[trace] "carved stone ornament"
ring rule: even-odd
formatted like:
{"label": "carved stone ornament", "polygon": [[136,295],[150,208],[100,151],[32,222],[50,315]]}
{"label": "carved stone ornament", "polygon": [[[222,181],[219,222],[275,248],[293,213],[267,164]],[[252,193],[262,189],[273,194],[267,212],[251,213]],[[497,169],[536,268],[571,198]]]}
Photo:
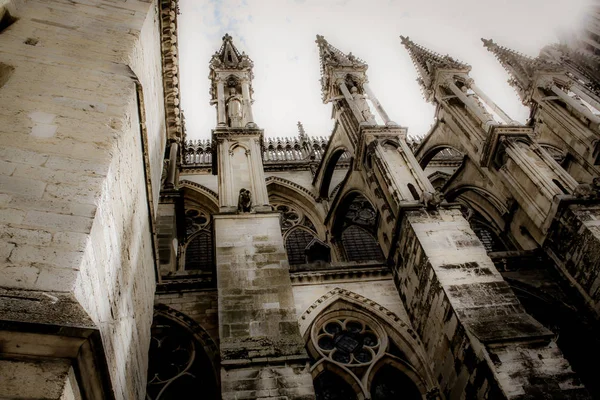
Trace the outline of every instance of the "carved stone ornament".
{"label": "carved stone ornament", "polygon": [[251,193],[248,189],[242,188],[239,193],[238,202],[238,212],[250,212],[252,208],[252,198]]}
{"label": "carved stone ornament", "polygon": [[432,210],[437,209],[445,198],[439,189],[436,189],[434,193],[427,191],[422,192],[421,198],[420,200],[427,209]]}

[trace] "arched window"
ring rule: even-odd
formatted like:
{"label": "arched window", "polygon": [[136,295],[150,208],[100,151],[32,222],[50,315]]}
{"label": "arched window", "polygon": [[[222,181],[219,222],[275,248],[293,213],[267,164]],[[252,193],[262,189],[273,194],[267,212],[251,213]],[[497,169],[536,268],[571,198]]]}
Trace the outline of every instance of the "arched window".
{"label": "arched window", "polygon": [[383,254],[378,243],[372,235],[363,228],[356,225],[351,225],[342,232],[342,240],[347,260],[360,262],[364,261],[379,260],[383,260]]}
{"label": "arched window", "polygon": [[410,183],[408,183],[407,186],[414,200],[419,201],[420,199],[420,197],[414,185]]}
{"label": "arched window", "polygon": [[151,330],[151,343],[149,353],[147,392],[146,398],[150,400],[165,400],[187,398],[190,393],[195,393],[201,387],[203,399],[218,400],[220,396],[213,367],[203,345],[196,339],[189,329],[162,315],[157,315],[154,319]]}
{"label": "arched window", "polygon": [[213,247],[211,231],[203,230],[192,238],[186,248],[185,257],[185,270],[200,270],[208,272],[212,272],[213,262]]}
{"label": "arched window", "polygon": [[302,228],[294,228],[287,236],[285,242],[286,251],[288,256],[289,264],[292,266],[318,262],[322,262],[326,263],[331,261],[329,247],[317,239],[314,234]]}
{"label": "arched window", "polygon": [[377,231],[377,213],[369,201],[363,195],[356,195],[346,207],[342,206],[340,209],[343,214],[343,218],[338,218],[334,227],[335,237],[340,241],[341,249],[347,261],[365,262],[366,261],[380,261],[385,259],[375,235]]}
{"label": "arched window", "polygon": [[414,400],[421,399],[426,390],[423,379],[403,352],[394,351],[397,347],[390,338],[385,328],[372,316],[355,310],[336,309],[317,318],[311,328],[307,349],[314,363],[313,372],[317,374],[314,379],[314,383],[317,399],[352,399],[369,397],[375,400],[401,399]]}

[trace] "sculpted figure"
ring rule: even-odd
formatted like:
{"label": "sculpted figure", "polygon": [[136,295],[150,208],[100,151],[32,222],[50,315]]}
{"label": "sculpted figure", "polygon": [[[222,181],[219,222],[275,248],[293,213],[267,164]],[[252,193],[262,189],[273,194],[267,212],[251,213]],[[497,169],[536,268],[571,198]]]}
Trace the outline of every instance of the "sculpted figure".
{"label": "sculpted figure", "polygon": [[235,128],[242,127],[242,120],[243,116],[242,107],[242,97],[236,93],[236,88],[230,88],[230,92],[226,102],[227,115],[229,122],[229,126]]}
{"label": "sculpted figure", "polygon": [[357,107],[359,111],[366,121],[371,122],[373,121],[374,117],[366,100],[366,96],[360,94],[354,85],[351,89],[351,94]]}
{"label": "sculpted figure", "polygon": [[583,183],[578,185],[575,189],[573,193],[577,198],[582,199],[591,199],[595,197],[595,192],[593,187],[589,184],[588,184]]}
{"label": "sculpted figure", "polygon": [[251,193],[249,190],[242,188],[239,193],[238,202],[238,212],[250,212],[252,207],[252,200]]}
{"label": "sculpted figure", "polygon": [[443,195],[439,189],[436,189],[434,193],[426,191],[422,192],[421,199],[420,199],[427,209],[437,209],[443,200]]}

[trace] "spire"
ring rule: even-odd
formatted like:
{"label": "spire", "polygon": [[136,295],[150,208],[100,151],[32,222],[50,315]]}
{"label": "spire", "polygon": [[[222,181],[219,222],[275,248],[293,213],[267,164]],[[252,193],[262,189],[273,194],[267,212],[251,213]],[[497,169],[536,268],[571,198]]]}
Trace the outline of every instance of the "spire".
{"label": "spire", "polygon": [[244,53],[240,53],[233,43],[232,38],[228,33],[222,38],[223,42],[220,48],[212,57],[210,64],[211,69],[219,68],[222,69],[245,69],[253,67],[253,61]]}
{"label": "spire", "polygon": [[442,55],[431,51],[413,42],[408,37],[400,36],[402,43],[407,50],[419,74],[418,81],[426,93],[432,89],[436,78],[437,71],[442,70],[459,70],[468,74],[471,68],[469,65],[456,60],[448,55]]}
{"label": "spire", "polygon": [[300,122],[302,121],[298,121],[297,125],[298,129],[299,136],[301,140],[304,140],[306,137],[306,133],[302,123]]}
{"label": "spire", "polygon": [[319,52],[321,73],[321,80],[323,99],[326,100],[330,86],[335,83],[335,79],[331,79],[335,72],[358,72],[365,72],[369,66],[364,61],[358,58],[351,53],[346,54],[330,44],[327,41],[323,36],[317,35],[316,42],[319,48]]}
{"label": "spire", "polygon": [[533,58],[499,45],[492,40],[481,38],[482,42],[487,49],[492,52],[506,70],[511,76],[509,83],[516,88],[523,99],[524,99],[533,82],[535,73],[541,71],[554,72],[561,69],[558,65],[551,63],[540,58]]}

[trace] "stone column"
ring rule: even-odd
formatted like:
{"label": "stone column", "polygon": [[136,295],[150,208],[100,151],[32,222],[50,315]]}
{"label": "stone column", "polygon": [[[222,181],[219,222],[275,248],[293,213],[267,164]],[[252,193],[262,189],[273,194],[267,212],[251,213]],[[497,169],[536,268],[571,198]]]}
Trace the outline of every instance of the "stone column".
{"label": "stone column", "polygon": [[218,79],[217,82],[217,122],[218,126],[227,126],[225,103],[224,82],[222,79]]}
{"label": "stone column", "polygon": [[486,115],[483,111],[482,107],[475,103],[473,99],[468,96],[458,88],[452,78],[447,78],[446,83],[447,87],[467,106],[467,108],[473,112],[477,118],[481,121],[482,125],[486,131],[490,126],[494,124],[494,120]]}
{"label": "stone column", "polygon": [[338,79],[337,83],[342,93],[359,124],[365,121],[364,117],[362,115],[355,105],[354,100],[345,83],[344,79]]}
{"label": "stone column", "polygon": [[174,188],[176,184],[177,175],[178,141],[171,141],[169,151],[169,162],[168,167],[167,178],[165,184],[165,189],[170,189]]}
{"label": "stone column", "polygon": [[578,84],[573,84],[570,89],[571,91],[580,97],[588,103],[595,108],[600,111],[600,102],[599,102],[590,96],[577,85]]}
{"label": "stone column", "polygon": [[251,100],[249,84],[249,80],[242,80],[241,87],[242,85],[242,93],[244,105],[244,126],[248,127],[252,127],[254,125],[254,121],[253,117]]}
{"label": "stone column", "polygon": [[221,366],[222,398],[226,400],[243,399],[294,399],[303,400],[314,399],[314,391],[307,356],[297,322],[287,257],[280,228],[279,213],[268,212],[214,215],[217,275]]}
{"label": "stone column", "polygon": [[391,121],[387,113],[371,89],[369,84],[365,82],[363,85],[364,90],[373,104],[378,113],[382,119],[385,125],[396,125],[396,122]]}
{"label": "stone column", "polygon": [[493,111],[497,113],[500,118],[507,124],[520,125],[520,123],[514,120],[507,114],[494,102],[472,81],[469,84],[469,88],[490,107]]}
{"label": "stone column", "polygon": [[559,97],[567,104],[576,110],[588,119],[589,119],[592,124],[594,124],[595,129],[600,129],[600,118],[592,113],[588,108],[581,104],[571,97],[564,91],[552,83],[549,87],[551,91]]}

